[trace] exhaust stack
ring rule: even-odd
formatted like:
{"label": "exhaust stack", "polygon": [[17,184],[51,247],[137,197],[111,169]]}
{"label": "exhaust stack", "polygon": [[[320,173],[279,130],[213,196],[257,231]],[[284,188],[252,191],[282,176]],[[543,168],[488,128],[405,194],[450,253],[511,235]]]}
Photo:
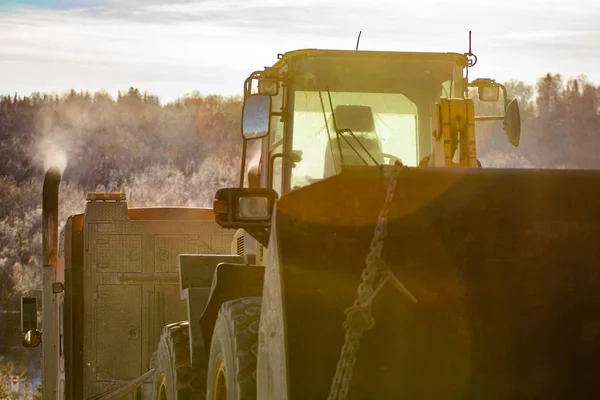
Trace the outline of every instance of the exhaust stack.
{"label": "exhaust stack", "polygon": [[42,323],[43,340],[42,347],[42,363],[43,367],[42,384],[44,399],[55,399],[57,394],[57,378],[59,364],[57,348],[58,332],[56,295],[53,290],[53,285],[56,280],[56,271],[58,259],[58,206],[59,188],[61,180],[62,171],[54,166],[47,170],[44,181],[43,190],[42,222],[43,240],[43,270],[42,314],[43,318]]}
{"label": "exhaust stack", "polygon": [[58,195],[62,172],[57,167],[52,167],[47,170],[44,181],[43,190],[42,228],[43,230],[43,266],[56,268],[58,256]]}

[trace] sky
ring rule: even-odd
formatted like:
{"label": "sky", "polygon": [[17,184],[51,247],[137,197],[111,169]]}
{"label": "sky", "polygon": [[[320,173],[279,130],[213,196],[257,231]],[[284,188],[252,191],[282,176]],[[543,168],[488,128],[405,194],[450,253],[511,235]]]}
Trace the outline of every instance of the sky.
{"label": "sky", "polygon": [[362,31],[359,48],[363,50],[463,52],[468,51],[468,31],[473,30],[472,49],[479,59],[470,72],[470,77],[490,77],[502,82],[515,78],[533,84],[546,73],[559,73],[569,79],[584,73],[593,83],[600,84],[600,2],[593,0],[490,0],[416,1],[385,0],[16,0],[0,0],[0,93],[28,95],[33,92],[62,93],[70,89],[95,91],[104,90],[113,95],[132,86],[158,96],[163,104],[195,91],[226,96],[241,94],[244,80],[252,72],[277,62],[277,54],[300,48],[355,49],[358,32]]}

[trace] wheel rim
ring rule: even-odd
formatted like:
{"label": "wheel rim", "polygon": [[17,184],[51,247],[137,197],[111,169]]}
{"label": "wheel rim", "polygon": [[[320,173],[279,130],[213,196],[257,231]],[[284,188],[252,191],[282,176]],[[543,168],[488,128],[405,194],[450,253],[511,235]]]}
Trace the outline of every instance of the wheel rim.
{"label": "wheel rim", "polygon": [[228,397],[227,394],[226,375],[224,365],[224,360],[220,358],[218,365],[216,373],[217,374],[214,385],[214,391],[213,400],[227,400]]}
{"label": "wheel rim", "polygon": [[158,400],[167,400],[166,391],[166,387],[164,374],[161,378],[161,383],[160,381],[158,396]]}

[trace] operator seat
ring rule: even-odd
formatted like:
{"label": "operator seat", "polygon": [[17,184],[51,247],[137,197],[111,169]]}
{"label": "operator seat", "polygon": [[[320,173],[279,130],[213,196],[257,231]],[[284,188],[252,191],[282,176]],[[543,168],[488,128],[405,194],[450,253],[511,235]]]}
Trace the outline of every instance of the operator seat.
{"label": "operator seat", "polygon": [[[356,105],[339,105],[335,107],[335,118],[338,129],[342,131],[346,129],[350,129],[356,138],[352,137],[351,133],[346,132],[339,135],[339,139],[334,130],[330,130],[330,139],[327,144],[325,152],[324,178],[334,175],[336,172],[341,172],[342,167],[341,163],[343,157],[343,162],[345,166],[352,165],[365,165],[365,161],[368,165],[375,165],[371,156],[380,164],[384,164],[384,158],[380,141],[375,129],[375,124],[372,110],[370,106]],[[342,151],[342,156],[340,156],[340,146]],[[367,150],[369,154],[366,153],[363,147]],[[332,122],[329,126],[334,127]]]}

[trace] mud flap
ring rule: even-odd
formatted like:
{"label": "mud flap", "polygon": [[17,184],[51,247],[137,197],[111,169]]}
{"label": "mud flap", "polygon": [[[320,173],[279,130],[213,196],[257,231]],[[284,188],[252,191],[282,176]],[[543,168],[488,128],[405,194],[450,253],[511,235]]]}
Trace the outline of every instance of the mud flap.
{"label": "mud flap", "polygon": [[230,300],[246,297],[261,297],[263,290],[264,266],[229,263],[222,262],[216,267],[208,301],[201,317],[199,323],[203,337],[205,349],[209,349],[212,338],[212,334],[219,310],[222,304]]}

